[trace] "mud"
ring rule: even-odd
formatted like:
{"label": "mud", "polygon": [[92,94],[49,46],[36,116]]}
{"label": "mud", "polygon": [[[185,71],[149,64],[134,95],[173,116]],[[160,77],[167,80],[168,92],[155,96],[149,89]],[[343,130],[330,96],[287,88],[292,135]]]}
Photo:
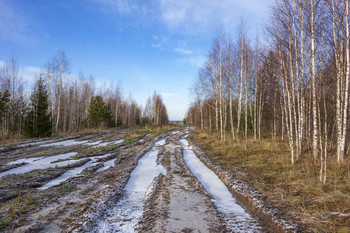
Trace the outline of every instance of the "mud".
{"label": "mud", "polygon": [[[198,158],[220,178],[229,189],[239,202],[245,207],[247,211],[259,221],[266,231],[271,232],[313,232],[306,229],[305,227],[295,223],[291,220],[296,216],[288,216],[282,211],[277,209],[270,203],[266,201],[266,197],[257,190],[252,186],[246,182],[239,179],[233,174],[224,170],[224,169],[219,166],[217,166],[209,159],[204,151],[194,143],[194,141],[189,138],[190,143]],[[239,174],[239,176],[244,176],[244,174]]]}
{"label": "mud", "polygon": [[[120,144],[93,148],[100,143],[108,143],[114,141],[121,140],[126,130],[82,135],[65,139],[89,142],[76,145],[53,147],[40,147],[40,145],[65,140],[59,137],[52,140],[28,142],[1,148],[0,172],[19,166],[8,162],[26,158],[43,157],[72,152],[76,152],[77,163],[63,167],[56,167],[38,170],[22,174],[8,175],[0,178],[0,231],[7,232],[96,232],[98,224],[107,218],[110,209],[123,204],[122,201],[125,196],[125,187],[129,180],[131,174],[138,165],[141,158],[156,145],[158,153],[156,163],[166,169],[166,173],[160,174],[154,179],[148,188],[144,200],[142,214],[133,231],[140,232],[231,232],[227,227],[229,221],[217,210],[212,197],[203,187],[187,166],[183,157],[183,148],[179,141],[181,137],[191,133],[192,128],[184,127],[179,130],[160,135],[155,138],[149,138],[149,133],[145,132],[131,145]],[[220,178],[240,204],[263,226],[265,232],[306,232],[304,228],[292,222],[292,217],[284,215],[282,211],[276,209],[266,201],[265,197],[247,183],[240,180],[237,176],[226,171],[212,163],[204,151],[196,146],[189,137],[189,148],[193,149],[197,157]],[[43,191],[36,189],[49,181],[61,175],[74,166],[79,167],[88,162],[92,157],[96,157],[96,164],[83,170],[80,176],[71,178],[58,185]],[[13,205],[17,203],[21,191],[26,190],[35,200],[29,208],[10,219],[7,225],[1,225],[9,212],[13,210]],[[114,161],[114,166],[106,169],[101,169],[106,161]],[[134,221],[130,218],[124,221]]]}
{"label": "mud", "polygon": [[199,183],[191,173],[185,164],[182,157],[182,149],[178,141],[172,137],[166,142],[164,154],[160,157],[160,161],[167,170],[167,174],[158,178],[159,182],[158,186],[153,189],[153,195],[146,202],[144,213],[143,220],[139,229],[140,232],[223,232],[227,231],[218,213],[210,200],[210,198]]}

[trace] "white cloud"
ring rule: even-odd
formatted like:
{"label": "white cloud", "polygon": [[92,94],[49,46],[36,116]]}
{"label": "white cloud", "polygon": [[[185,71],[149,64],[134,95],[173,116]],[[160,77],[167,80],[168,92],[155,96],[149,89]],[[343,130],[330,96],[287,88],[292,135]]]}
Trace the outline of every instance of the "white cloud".
{"label": "white cloud", "polygon": [[32,66],[23,66],[22,68],[21,66],[22,72],[22,76],[23,80],[30,82],[34,82],[36,77],[38,76],[36,75],[39,75],[41,68]]}
{"label": "white cloud", "polygon": [[[18,66],[19,70],[19,74],[23,80],[24,81],[28,82],[28,84],[32,84],[35,80],[35,79],[40,72],[41,70],[41,68],[33,66]],[[4,61],[0,60],[0,68],[5,68],[8,63]]]}
{"label": "white cloud", "polygon": [[0,60],[0,68],[1,68],[5,67],[6,63],[5,62]]}
{"label": "white cloud", "polygon": [[35,33],[38,29],[36,24],[32,20],[28,18],[21,12],[20,12],[15,8],[9,4],[6,3],[6,1],[0,1],[0,38],[2,39],[14,41],[29,44],[35,43],[36,40]]}
{"label": "white cloud", "polygon": [[268,0],[223,0],[219,1],[215,0],[208,0],[204,1],[200,0],[159,0],[160,6],[161,17],[168,29],[179,34],[185,34],[196,35],[206,33],[211,33],[216,30],[218,26],[222,26],[227,29],[232,30],[236,25],[242,15],[249,15],[249,19],[257,21],[260,17],[265,15],[267,11],[267,6]]}
{"label": "white cloud", "polygon": [[197,55],[199,56],[192,56],[181,58],[176,60],[177,63],[181,65],[186,64],[190,64],[192,66],[199,67],[199,68],[203,66],[205,62],[206,58],[203,56]]}
{"label": "white cloud", "polygon": [[174,48],[174,51],[184,55],[189,55],[193,53],[193,51],[189,49],[179,48]]}
{"label": "white cloud", "polygon": [[258,25],[267,15],[268,9],[268,5],[271,0],[210,0],[157,0],[147,1],[127,0],[89,0],[98,3],[103,7],[105,12],[112,12],[124,16],[129,16],[129,21],[139,20],[141,18],[145,21],[153,23],[157,22],[166,27],[168,31],[175,34],[192,36],[195,35],[212,35],[220,25],[228,31],[232,31],[239,23],[241,17],[248,16],[246,21],[255,21],[251,24]]}
{"label": "white cloud", "polygon": [[123,15],[125,15],[129,14],[133,11],[138,9],[138,6],[130,1],[126,0],[93,0],[96,2],[101,4],[102,5],[106,6],[107,7],[103,10],[111,10],[116,13]]}

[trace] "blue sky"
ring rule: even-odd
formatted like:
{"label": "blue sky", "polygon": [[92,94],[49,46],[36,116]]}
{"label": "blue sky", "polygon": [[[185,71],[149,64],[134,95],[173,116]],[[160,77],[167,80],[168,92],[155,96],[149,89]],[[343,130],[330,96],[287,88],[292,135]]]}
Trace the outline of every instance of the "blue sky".
{"label": "blue sky", "polygon": [[268,18],[270,0],[140,0],[0,0],[0,65],[7,61],[13,56],[17,59],[23,74],[23,78],[29,82],[33,79],[36,72],[53,56],[61,49],[66,53],[72,65],[71,73],[74,78],[81,71],[86,74],[94,75],[98,84],[122,81],[126,98],[130,91],[139,104],[144,104],[146,99],[155,90],[162,94],[165,103],[171,120],[182,120],[186,110],[191,100],[189,89],[196,75],[199,68],[203,63],[219,27],[223,28],[234,37],[237,32],[242,16],[248,26],[250,33],[254,34]]}

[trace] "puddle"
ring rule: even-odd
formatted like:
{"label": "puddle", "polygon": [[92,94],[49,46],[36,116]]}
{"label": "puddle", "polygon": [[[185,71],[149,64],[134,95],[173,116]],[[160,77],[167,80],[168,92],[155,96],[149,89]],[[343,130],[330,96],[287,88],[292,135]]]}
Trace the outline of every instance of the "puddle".
{"label": "puddle", "polygon": [[21,174],[29,172],[36,169],[46,169],[50,167],[59,167],[66,166],[73,163],[77,161],[78,160],[68,160],[54,163],[55,161],[67,159],[77,154],[76,152],[72,152],[70,153],[63,154],[47,157],[41,157],[33,158],[21,159],[7,163],[10,164],[17,164],[25,162],[26,164],[0,173],[0,177],[2,177],[9,174]]}
{"label": "puddle", "polygon": [[186,139],[181,139],[180,142],[184,149],[184,159],[187,165],[203,186],[208,193],[213,197],[212,201],[215,205],[218,211],[223,214],[228,224],[229,229],[235,232],[261,232],[262,229],[254,218],[253,218],[238,204],[236,199],[232,195],[231,193],[221,180],[220,180],[214,172],[207,167],[201,162],[190,148],[191,148],[188,143]]}
{"label": "puddle", "polygon": [[165,143],[165,139],[161,139],[156,142],[154,147],[141,158],[140,158],[136,167],[132,172],[128,181],[124,188],[125,194],[118,204],[107,212],[107,217],[103,221],[99,222],[96,230],[94,231],[101,232],[136,232],[135,228],[142,216],[145,197],[150,186],[155,177],[156,177],[161,173],[165,174],[166,172],[165,168],[161,165],[157,165],[157,158],[158,152],[155,146],[163,145]]}

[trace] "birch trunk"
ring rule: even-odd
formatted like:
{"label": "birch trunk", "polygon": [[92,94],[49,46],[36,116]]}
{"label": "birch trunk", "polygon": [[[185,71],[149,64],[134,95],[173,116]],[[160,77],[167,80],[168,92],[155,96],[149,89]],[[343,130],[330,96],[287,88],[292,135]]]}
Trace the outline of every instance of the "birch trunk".
{"label": "birch trunk", "polygon": [[315,49],[315,41],[314,20],[314,13],[315,15],[314,8],[314,0],[311,0],[311,52],[312,68],[311,73],[312,71],[312,106],[313,126],[313,144],[312,142],[313,150],[313,156],[315,160],[317,158],[318,150],[318,135],[317,116],[317,112],[316,85],[316,74]]}

